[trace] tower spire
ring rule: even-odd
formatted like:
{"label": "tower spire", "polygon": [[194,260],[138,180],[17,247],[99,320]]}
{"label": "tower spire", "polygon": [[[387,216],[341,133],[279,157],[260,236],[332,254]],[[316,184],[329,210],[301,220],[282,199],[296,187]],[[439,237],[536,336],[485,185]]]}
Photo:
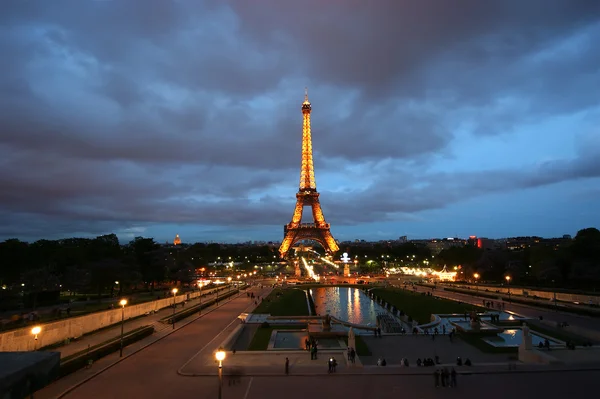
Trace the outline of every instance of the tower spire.
{"label": "tower spire", "polygon": [[316,190],[316,185],[314,173],[313,158],[310,115],[312,108],[310,103],[308,100],[308,89],[305,87],[305,99],[302,105],[303,123],[302,151],[300,181],[300,191],[311,190]]}

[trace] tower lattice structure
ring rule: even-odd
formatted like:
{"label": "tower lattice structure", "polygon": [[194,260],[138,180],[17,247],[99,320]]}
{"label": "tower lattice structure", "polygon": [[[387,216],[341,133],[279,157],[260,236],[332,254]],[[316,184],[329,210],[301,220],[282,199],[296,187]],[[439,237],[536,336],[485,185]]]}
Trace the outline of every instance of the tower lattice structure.
{"label": "tower lattice structure", "polygon": [[[299,190],[296,195],[297,201],[291,222],[284,226],[284,238],[278,252],[282,258],[286,256],[292,245],[301,240],[313,240],[321,244],[324,248],[327,254],[332,254],[338,251],[339,248],[330,231],[330,225],[325,221],[319,200],[319,193],[317,192],[314,171],[311,130],[311,113],[312,109],[311,104],[308,99],[308,92],[306,89],[304,101],[302,104],[303,124],[302,152],[300,178]],[[304,208],[309,206],[312,208],[313,223],[301,223]]]}

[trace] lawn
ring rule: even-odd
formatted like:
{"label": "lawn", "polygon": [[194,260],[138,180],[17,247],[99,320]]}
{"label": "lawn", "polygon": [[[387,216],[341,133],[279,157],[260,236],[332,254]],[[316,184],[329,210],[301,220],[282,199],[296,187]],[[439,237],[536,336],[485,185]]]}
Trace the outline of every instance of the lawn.
{"label": "lawn", "polygon": [[278,325],[280,326],[259,327],[256,331],[253,338],[248,347],[248,351],[263,351],[267,350],[267,349],[273,330],[301,330],[306,328],[306,325],[302,326],[296,325]]}
{"label": "lawn", "polygon": [[305,316],[309,315],[307,301],[305,291],[298,289],[289,288],[287,289],[274,289],[258,306],[252,313],[257,313],[270,314],[273,316]]}
{"label": "lawn", "polygon": [[385,301],[393,305],[415,320],[420,324],[430,323],[431,319],[431,314],[448,314],[457,313],[462,314],[473,310],[480,311],[485,309],[476,306],[438,298],[397,288],[375,288],[370,290]]}

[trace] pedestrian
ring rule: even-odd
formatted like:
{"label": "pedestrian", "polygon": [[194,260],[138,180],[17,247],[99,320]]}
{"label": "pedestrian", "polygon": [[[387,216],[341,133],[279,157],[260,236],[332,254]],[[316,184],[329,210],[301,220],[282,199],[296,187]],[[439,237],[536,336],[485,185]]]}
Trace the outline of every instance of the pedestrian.
{"label": "pedestrian", "polygon": [[457,385],[457,375],[456,371],[453,366],[451,373],[451,385],[452,387],[456,387]]}
{"label": "pedestrian", "polygon": [[347,356],[348,360],[351,360],[351,349],[349,346],[347,349]]}
{"label": "pedestrian", "polygon": [[434,371],[434,375],[435,387],[438,388],[439,388],[440,384],[440,370],[438,369]]}
{"label": "pedestrian", "polygon": [[355,348],[351,348],[351,361],[354,365],[355,361],[356,353],[354,349]]}
{"label": "pedestrian", "polygon": [[288,375],[289,373],[289,359],[290,358],[286,357],[285,362],[285,374]]}

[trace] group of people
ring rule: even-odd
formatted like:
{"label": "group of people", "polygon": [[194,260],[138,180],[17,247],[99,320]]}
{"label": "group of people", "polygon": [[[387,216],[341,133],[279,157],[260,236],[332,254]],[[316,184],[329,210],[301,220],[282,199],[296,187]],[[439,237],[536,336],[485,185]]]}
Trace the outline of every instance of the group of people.
{"label": "group of people", "polygon": [[434,366],[436,363],[439,364],[439,359],[437,355],[435,361],[431,358],[424,358],[423,360],[420,358],[417,359],[416,363],[417,367],[422,367]]}
{"label": "group of people", "polygon": [[495,306],[498,310],[504,310],[505,308],[505,303],[503,302],[497,302],[495,305],[493,301],[486,301],[485,299],[481,301],[486,308],[494,309]]}
{"label": "group of people", "polygon": [[442,369],[438,369],[434,371],[435,387],[439,388],[441,383],[441,387],[457,387],[457,374],[455,369],[453,368],[449,371],[447,367]]}
{"label": "group of people", "polygon": [[337,362],[335,358],[334,357],[330,357],[328,361],[328,373],[334,373],[336,372]]}

